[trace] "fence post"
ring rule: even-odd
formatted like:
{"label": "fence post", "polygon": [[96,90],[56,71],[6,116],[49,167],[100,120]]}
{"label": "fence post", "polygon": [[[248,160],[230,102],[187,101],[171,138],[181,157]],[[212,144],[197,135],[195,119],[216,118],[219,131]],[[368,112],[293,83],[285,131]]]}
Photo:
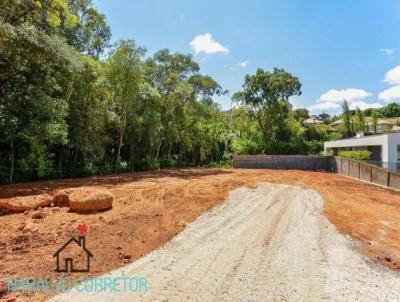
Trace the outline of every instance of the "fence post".
{"label": "fence post", "polygon": [[390,187],[390,176],[391,174],[388,170],[387,173],[388,174],[387,177],[387,187]]}
{"label": "fence post", "polygon": [[346,176],[350,176],[350,159],[348,159],[348,175]]}
{"label": "fence post", "polygon": [[340,174],[343,174],[343,169],[342,158],[340,158],[340,163],[341,169],[340,170]]}
{"label": "fence post", "polygon": [[370,166],[370,182],[372,182],[372,170],[373,170],[372,166]]}

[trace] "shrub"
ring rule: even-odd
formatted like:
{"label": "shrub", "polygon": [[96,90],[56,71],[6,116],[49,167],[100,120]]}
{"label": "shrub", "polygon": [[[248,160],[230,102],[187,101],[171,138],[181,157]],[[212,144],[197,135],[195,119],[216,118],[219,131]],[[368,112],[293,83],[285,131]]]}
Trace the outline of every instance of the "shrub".
{"label": "shrub", "polygon": [[348,158],[358,160],[366,160],[370,159],[372,153],[369,151],[363,150],[359,150],[361,151],[341,151],[339,152],[339,156],[346,158]]}
{"label": "shrub", "polygon": [[219,168],[228,169],[233,167],[232,161],[220,161],[216,162],[213,162],[207,165],[206,166],[206,167],[213,168]]}

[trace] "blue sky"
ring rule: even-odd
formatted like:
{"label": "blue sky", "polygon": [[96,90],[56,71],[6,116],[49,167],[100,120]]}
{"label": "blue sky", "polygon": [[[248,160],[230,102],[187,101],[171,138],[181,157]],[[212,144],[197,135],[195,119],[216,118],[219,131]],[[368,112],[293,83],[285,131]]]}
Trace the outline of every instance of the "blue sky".
{"label": "blue sky", "polygon": [[[301,79],[303,95],[290,99],[295,107],[308,107],[315,113],[324,111],[330,113],[338,112],[341,102],[345,97],[353,108],[378,107],[392,101],[400,101],[400,0],[394,0],[287,0],[283,1],[251,0],[243,1],[227,0],[141,0],[94,0],[96,7],[105,15],[111,27],[114,41],[125,38],[129,38],[146,47],[149,55],[162,48],[168,48],[174,52],[191,53],[200,64],[202,73],[211,75],[226,89],[233,93],[240,89],[245,75],[254,72],[259,67],[270,70],[274,67],[284,68]],[[230,98],[216,98],[225,110],[230,107]]]}

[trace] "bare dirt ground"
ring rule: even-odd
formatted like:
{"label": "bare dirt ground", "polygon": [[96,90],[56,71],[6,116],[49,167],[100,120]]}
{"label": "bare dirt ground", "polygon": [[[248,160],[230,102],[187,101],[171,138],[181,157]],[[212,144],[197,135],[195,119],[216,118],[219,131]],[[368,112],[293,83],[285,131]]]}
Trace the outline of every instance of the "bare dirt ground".
{"label": "bare dirt ground", "polygon": [[[166,243],[185,228],[186,224],[196,219],[199,215],[224,201],[231,190],[243,186],[253,187],[260,181],[284,184],[294,184],[313,189],[322,195],[325,201],[325,211],[330,221],[335,224],[339,231],[350,235],[363,243],[362,252],[395,269],[400,265],[400,240],[398,234],[400,227],[400,193],[360,182],[334,174],[298,171],[259,170],[181,169],[156,172],[147,172],[82,179],[39,182],[0,187],[0,198],[45,193],[54,194],[57,189],[84,186],[100,186],[108,189],[114,194],[115,200],[113,208],[108,211],[84,215],[70,212],[65,208],[48,208],[44,210],[45,217],[41,219],[32,219],[32,213],[7,213],[0,216],[0,277],[15,276],[41,276],[50,277],[54,275],[55,264],[52,254],[70,237],[78,234],[76,228],[79,223],[84,223],[89,227],[86,245],[94,255],[91,274],[98,275],[130,263]],[[26,298],[36,301],[44,300],[49,295],[39,294],[9,293],[0,287],[0,301],[9,301]],[[38,231],[22,233],[22,227],[28,223],[34,223]]]}
{"label": "bare dirt ground", "polygon": [[66,294],[58,296],[50,301],[55,302],[79,301],[83,302],[134,301],[320,301],[324,300],[337,301],[398,301],[400,297],[400,274],[373,263],[356,251],[353,241],[339,233],[323,214],[323,199],[315,191],[295,186],[259,183],[256,189],[240,188],[232,192],[227,202],[204,214],[171,241],[161,248],[152,252],[136,262],[106,275],[115,279],[121,276],[147,276],[148,290],[139,293],[127,291],[115,292],[83,292],[74,290]]}

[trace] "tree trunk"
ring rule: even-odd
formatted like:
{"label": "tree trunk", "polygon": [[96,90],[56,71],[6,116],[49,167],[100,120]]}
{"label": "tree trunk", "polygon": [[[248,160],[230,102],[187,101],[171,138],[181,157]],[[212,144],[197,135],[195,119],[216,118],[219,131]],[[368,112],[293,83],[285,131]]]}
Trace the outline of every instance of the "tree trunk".
{"label": "tree trunk", "polygon": [[120,156],[123,140],[123,138],[126,126],[126,121],[127,119],[126,114],[127,114],[125,110],[123,118],[123,123],[121,126],[120,130],[120,134],[119,143],[117,151],[116,166],[116,172],[120,171],[119,170]]}
{"label": "tree trunk", "polygon": [[131,173],[134,171],[134,157],[135,159],[134,153],[135,153],[133,144],[131,144],[130,153],[129,165],[128,172]]}
{"label": "tree trunk", "polygon": [[12,137],[10,145],[10,168],[9,183],[11,184],[13,182],[14,166],[14,153],[15,155],[14,146],[14,142]]}
{"label": "tree trunk", "polygon": [[170,143],[169,149],[167,157],[168,161],[169,160],[171,155],[172,143]]}
{"label": "tree trunk", "polygon": [[62,160],[63,150],[61,147],[59,158],[59,164],[58,168],[59,174],[59,179],[63,178],[62,177]]}

